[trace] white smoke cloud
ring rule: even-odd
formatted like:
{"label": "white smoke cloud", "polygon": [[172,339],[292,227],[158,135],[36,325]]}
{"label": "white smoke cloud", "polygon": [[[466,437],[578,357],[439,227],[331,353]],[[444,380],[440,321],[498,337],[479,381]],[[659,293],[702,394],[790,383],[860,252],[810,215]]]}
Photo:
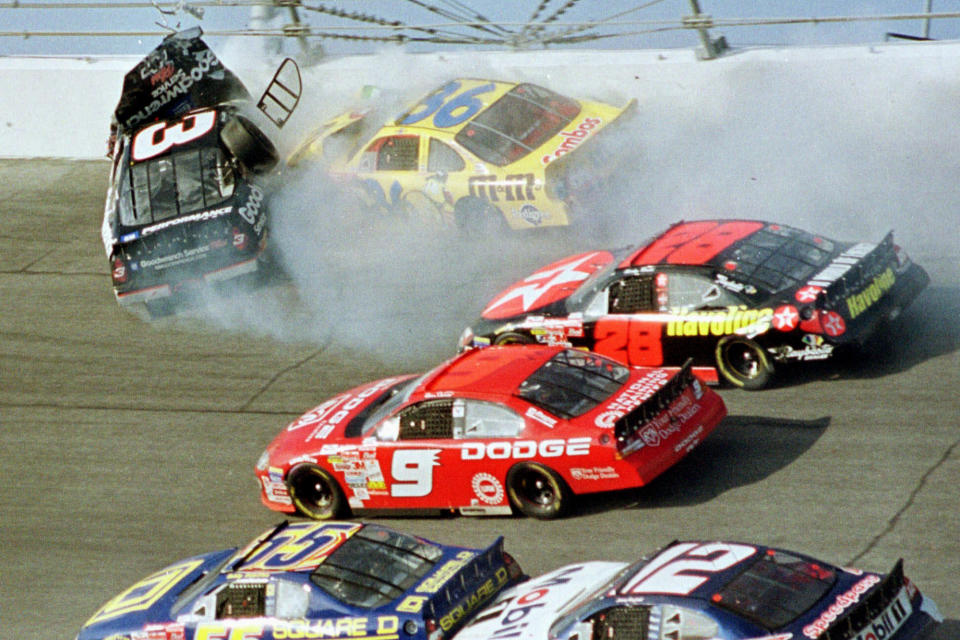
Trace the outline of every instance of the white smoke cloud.
{"label": "white smoke cloud", "polygon": [[[960,85],[960,56],[938,55],[935,49],[882,48],[789,50],[741,53],[706,63],[672,57],[662,61],[640,52],[608,52],[594,57],[568,58],[564,52],[505,55],[412,56],[393,49],[377,56],[329,62],[305,73],[305,98],[282,143],[285,152],[327,118],[357,106],[363,85],[377,85],[377,121],[396,116],[417,98],[453,77],[465,76],[534,81],[570,96],[599,98],[620,105],[633,96],[639,101],[635,116],[605,137],[604,145],[620,161],[591,215],[606,217],[604,247],[639,242],[681,218],[748,217],[787,223],[842,240],[878,240],[889,230],[918,262],[928,262],[935,279],[955,281],[960,250],[960,188],[955,174],[960,163],[960,130],[954,117]],[[210,319],[232,329],[254,330],[285,339],[340,342],[398,363],[421,362],[425,367],[452,352],[460,329],[475,318],[491,295],[543,263],[598,244],[577,230],[470,239],[372,216],[316,167],[285,172],[283,188],[271,202],[274,239],[291,283],[253,294],[240,305],[227,301],[213,306]],[[607,165],[580,170],[608,171]]]}

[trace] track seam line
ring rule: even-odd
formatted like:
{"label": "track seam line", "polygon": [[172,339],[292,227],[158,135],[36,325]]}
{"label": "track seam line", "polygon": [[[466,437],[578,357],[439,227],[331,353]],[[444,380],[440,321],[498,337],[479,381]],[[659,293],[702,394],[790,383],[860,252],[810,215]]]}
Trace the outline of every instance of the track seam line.
{"label": "track seam line", "polygon": [[871,540],[864,549],[850,560],[847,564],[850,566],[854,566],[858,564],[860,560],[877,546],[882,538],[889,534],[895,527],[906,510],[912,506],[916,497],[925,486],[930,476],[949,459],[953,452],[960,443],[960,438],[951,444],[937,462],[928,469],[921,477],[916,487],[912,490],[905,503],[891,518],[888,522],[886,527]]}

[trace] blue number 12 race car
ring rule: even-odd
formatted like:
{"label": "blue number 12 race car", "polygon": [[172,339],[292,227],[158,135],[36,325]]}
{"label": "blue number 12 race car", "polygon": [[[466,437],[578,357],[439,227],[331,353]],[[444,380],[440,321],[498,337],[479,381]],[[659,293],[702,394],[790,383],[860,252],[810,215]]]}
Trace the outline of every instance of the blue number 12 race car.
{"label": "blue number 12 race car", "polygon": [[442,545],[375,525],[349,522],[284,522],[243,548],[213,552],[183,560],[150,575],[105,603],[82,628],[76,640],[203,640],[224,639],[349,638],[353,640],[437,640],[449,637],[503,589],[524,579],[521,569],[503,549],[502,537],[483,550]]}

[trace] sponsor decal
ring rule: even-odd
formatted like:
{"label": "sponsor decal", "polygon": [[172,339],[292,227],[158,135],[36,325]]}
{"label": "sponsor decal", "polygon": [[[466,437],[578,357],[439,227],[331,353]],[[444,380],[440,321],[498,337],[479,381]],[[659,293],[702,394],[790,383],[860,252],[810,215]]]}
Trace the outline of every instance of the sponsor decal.
{"label": "sponsor decal", "polygon": [[504,496],[504,491],[502,485],[496,477],[488,473],[479,473],[474,475],[471,484],[474,492],[482,502],[493,505],[502,503]]}
{"label": "sponsor decal", "polygon": [[134,612],[147,610],[157,602],[184,578],[204,563],[201,559],[194,559],[181,562],[161,570],[145,578],[110,600],[87,621],[84,626],[88,626]]}
{"label": "sponsor decal", "polygon": [[[165,105],[174,101],[179,95],[188,93],[193,84],[201,80],[210,69],[223,66],[211,50],[205,49],[193,53],[196,65],[188,71],[181,69],[172,70],[173,64],[169,63],[171,71],[167,72],[161,67],[157,72],[153,72],[145,65],[141,70],[141,75],[145,78],[145,73],[152,74],[151,84],[160,84],[151,91],[151,95],[154,99],[145,107],[141,111],[126,119],[128,126],[133,126],[148,119]],[[163,59],[167,60],[167,51],[162,51]],[[161,80],[163,76],[167,77]]]}
{"label": "sponsor decal", "polygon": [[[751,295],[756,293],[756,288],[752,285],[739,282],[730,278],[726,275],[722,273],[717,273],[715,279],[715,281],[721,286],[731,291],[738,292],[744,292]],[[666,274],[657,274],[660,275],[666,276]],[[658,286],[661,286],[658,281]]]}
{"label": "sponsor decal", "polygon": [[873,586],[881,581],[880,577],[876,575],[868,575],[844,593],[837,596],[836,600],[830,605],[811,623],[803,627],[803,633],[807,638],[815,639],[827,630],[831,623],[835,621],[845,610],[856,604],[865,593]]}
{"label": "sponsor decal", "polygon": [[468,179],[469,195],[492,201],[500,201],[499,194],[503,194],[504,200],[509,201],[535,200],[534,188],[540,188],[536,183],[536,179],[534,173],[511,174],[501,178],[492,174],[470,176]]}
{"label": "sponsor decal", "polygon": [[534,618],[546,604],[546,600],[551,593],[556,593],[551,588],[560,586],[570,582],[585,567],[578,565],[559,570],[554,574],[530,582],[527,586],[528,590],[517,598],[493,605],[488,611],[502,605],[501,611],[494,614],[500,616],[497,622],[498,627],[490,634],[489,638],[500,640],[508,638],[517,638],[524,634],[523,629],[531,623],[527,618],[533,614]]}
{"label": "sponsor decal", "polygon": [[315,429],[305,440],[317,439],[321,440],[328,437],[333,428],[349,415],[369,398],[398,381],[398,378],[390,378],[380,381],[364,389],[355,395],[349,393],[341,394],[321,404],[302,416],[287,427],[287,431],[293,431],[308,425],[315,425]]}
{"label": "sponsor decal", "polygon": [[153,268],[160,270],[199,258],[209,251],[209,246],[204,246],[182,250],[169,255],[151,259],[142,259],[139,264],[140,268]]}
{"label": "sponsor decal", "polygon": [[551,302],[572,291],[598,268],[610,260],[603,260],[601,264],[596,264],[598,258],[604,258],[604,252],[594,252],[537,272],[516,285],[491,303],[484,311],[484,316],[503,307],[509,307],[509,315],[525,312],[537,306]]}
{"label": "sponsor decal", "polygon": [[869,285],[862,291],[849,297],[845,300],[850,318],[854,319],[873,305],[880,300],[883,295],[892,288],[896,281],[896,277],[892,268],[888,267],[886,271],[875,277]]}
{"label": "sponsor decal", "polygon": [[537,457],[581,456],[589,454],[591,437],[577,437],[565,439],[549,439],[538,442],[532,440],[512,441],[495,441],[486,443],[478,442],[464,442],[460,449],[461,459],[466,460],[527,459]]}
{"label": "sponsor decal", "polygon": [[509,571],[504,567],[499,567],[493,576],[487,580],[461,602],[457,604],[451,612],[443,616],[439,621],[440,627],[447,632],[468,615],[493,597],[509,579]]}
{"label": "sponsor decal", "polygon": [[814,302],[823,290],[821,287],[814,285],[807,285],[797,290],[795,294],[795,299],[801,303],[810,303]]}
{"label": "sponsor decal", "polygon": [[563,138],[563,142],[552,152],[542,157],[541,162],[545,165],[557,159],[573,150],[592,134],[594,130],[601,126],[603,122],[600,118],[587,117],[574,129],[570,131],[561,131],[559,135]]}
{"label": "sponsor decal", "polygon": [[670,372],[660,369],[648,371],[641,379],[635,381],[606,406],[605,410],[595,420],[595,425],[602,428],[612,429],[617,421],[639,406],[665,384],[671,376]]}
{"label": "sponsor decal", "polygon": [[875,618],[871,621],[869,625],[856,636],[853,640],[889,640],[903,625],[913,610],[907,590],[905,587],[898,593],[896,598]]}
{"label": "sponsor decal", "polygon": [[774,314],[773,308],[747,309],[745,305],[729,306],[724,310],[710,311],[689,311],[678,309],[671,309],[672,318],[667,325],[667,336],[721,336],[735,334],[743,334],[756,335],[764,332],[770,327]]}
{"label": "sponsor decal", "polygon": [[263,206],[264,194],[263,190],[256,186],[251,186],[248,198],[245,204],[238,209],[238,213],[243,220],[254,227],[254,234],[261,235],[266,221],[266,217],[262,212]]}
{"label": "sponsor decal", "polygon": [[292,502],[285,485],[282,481],[276,481],[269,477],[261,477],[263,487],[265,496],[271,502],[288,505],[292,504]]}
{"label": "sponsor decal", "polygon": [[534,226],[538,226],[544,222],[544,220],[549,219],[550,214],[539,209],[535,206],[531,204],[524,204],[520,209],[514,211],[514,215]]}
{"label": "sponsor decal", "polygon": [[[794,359],[802,361],[808,361],[823,360],[829,358],[834,350],[834,346],[828,343],[824,343],[822,337],[809,334],[803,338],[806,345],[803,349],[795,349],[789,346],[785,346],[782,350],[777,353],[777,357],[788,359]],[[811,343],[806,341],[809,336],[820,340],[818,343]]]}
{"label": "sponsor decal", "polygon": [[674,448],[674,452],[678,452],[685,451],[683,452],[688,453],[700,442],[703,430],[703,426],[701,425],[689,434],[679,443]]}
{"label": "sponsor decal", "polygon": [[837,257],[824,269],[810,280],[806,284],[822,287],[828,286],[843,276],[850,268],[874,249],[877,245],[866,243],[860,243],[848,249]]}
{"label": "sponsor decal", "polygon": [[169,227],[187,223],[214,219],[230,213],[232,207],[228,206],[185,216],[146,227],[141,230],[141,236],[147,236],[159,232]]}
{"label": "sponsor decal", "polygon": [[771,320],[772,326],[778,330],[786,332],[794,330],[798,326],[800,319],[797,309],[792,305],[784,305],[775,310]]}
{"label": "sponsor decal", "polygon": [[284,619],[278,619],[273,623],[273,637],[278,640],[309,638],[323,639],[348,638],[363,638],[376,635],[380,635],[396,638],[399,622],[397,616],[381,616],[376,619],[376,629],[372,628],[368,629],[369,620],[365,617],[349,617],[313,620],[299,619],[288,620]]}
{"label": "sponsor decal", "polygon": [[544,412],[534,407],[530,407],[525,414],[528,417],[552,429],[557,424],[557,420]]}
{"label": "sponsor decal", "polygon": [[832,311],[821,312],[820,321],[825,333],[832,337],[836,337],[845,333],[846,328],[844,320],[839,313]]}
{"label": "sponsor decal", "polygon": [[419,584],[416,589],[416,593],[426,593],[431,594],[435,593],[451,578],[464,567],[468,564],[471,559],[477,554],[473,551],[465,550],[458,553],[456,557],[446,562],[438,569]]}
{"label": "sponsor decal", "polygon": [[574,467],[570,469],[571,476],[577,480],[586,480],[591,481],[616,479],[620,477],[619,473],[610,465],[605,467],[598,467],[584,468]]}

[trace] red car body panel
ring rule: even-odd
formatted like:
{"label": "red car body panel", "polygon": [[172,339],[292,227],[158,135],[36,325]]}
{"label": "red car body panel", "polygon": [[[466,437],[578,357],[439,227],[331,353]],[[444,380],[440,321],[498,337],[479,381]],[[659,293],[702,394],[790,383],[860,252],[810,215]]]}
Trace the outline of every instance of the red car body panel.
{"label": "red car body panel", "polygon": [[[575,495],[643,486],[686,455],[714,429],[727,412],[719,396],[691,376],[662,410],[642,409],[651,415],[631,435],[629,446],[618,445],[614,426],[671,382],[675,374],[661,369],[631,369],[623,384],[598,405],[578,416],[567,418],[555,415],[517,394],[520,385],[564,349],[530,345],[472,350],[444,363],[415,382],[416,388],[393,410],[360,433],[357,422],[388,388],[413,378],[408,376],[383,380],[352,389],[325,402],[289,425],[267,448],[268,462],[257,467],[262,502],[271,509],[289,512],[295,511],[283,484],[290,469],[305,461],[320,466],[335,477],[353,509],[460,509],[465,513],[509,513],[510,505],[505,487],[508,470],[518,462],[539,462],[559,474]],[[455,421],[458,403],[464,423],[472,424],[470,411],[477,406],[506,408],[503,420],[522,420],[522,428],[513,435],[488,434],[472,438],[469,425],[456,437],[389,438],[380,427],[410,407],[450,400]],[[616,364],[593,354],[572,350],[576,354]]]}

